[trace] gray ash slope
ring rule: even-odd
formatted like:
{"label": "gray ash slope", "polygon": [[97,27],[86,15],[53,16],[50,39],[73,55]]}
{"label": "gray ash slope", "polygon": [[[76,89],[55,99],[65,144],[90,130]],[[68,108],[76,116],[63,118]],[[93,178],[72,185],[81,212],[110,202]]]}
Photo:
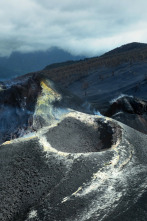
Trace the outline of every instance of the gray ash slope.
{"label": "gray ash slope", "polygon": [[[100,59],[107,59],[107,61],[98,67],[90,70],[88,74],[78,81],[74,81],[68,85],[68,89],[73,93],[89,102],[104,115],[111,117],[136,129],[144,133],[147,133],[146,127],[147,125],[147,44],[139,43],[132,43],[120,47],[109,52],[103,55]],[[114,114],[110,113],[110,109],[114,108],[113,113]],[[140,113],[140,108],[142,110]],[[128,109],[132,109],[131,111]]]}
{"label": "gray ash slope", "polygon": [[[131,85],[135,85],[138,80],[142,79],[138,74],[134,75],[133,81],[130,76],[125,82],[116,87],[107,83],[107,78],[99,79],[98,84],[93,90],[95,103],[93,101],[89,95],[90,87],[87,88],[87,92],[85,97],[85,91],[79,90],[80,80],[71,84],[71,91],[82,97],[80,98],[74,95],[51,81],[47,72],[42,71],[42,73],[34,73],[15,79],[11,82],[0,83],[0,111],[1,123],[0,170],[0,220],[5,221],[98,221],[120,221],[124,220],[129,221],[147,221],[147,159],[146,110],[147,104],[145,94],[140,91],[140,98],[135,98],[132,96],[121,96],[117,99],[114,98],[124,91],[119,91],[119,89],[127,88],[133,90]],[[138,61],[132,65],[140,71],[141,63],[144,71],[145,61]],[[98,108],[111,118],[92,114],[98,110],[92,108]],[[91,92],[96,80],[89,75],[85,79],[91,78]],[[123,82],[122,72],[116,76],[111,76],[109,80],[114,77],[119,78]],[[120,64],[114,68],[119,69],[123,65],[127,68],[126,64]],[[93,102],[94,106],[87,104],[85,100]],[[111,72],[111,67],[102,67],[106,70]],[[101,84],[104,93],[100,93],[99,88]],[[140,76],[144,76],[144,72],[140,72]],[[110,99],[115,99],[109,104]]]}
{"label": "gray ash slope", "polygon": [[[100,67],[99,69],[95,70],[87,76],[85,77],[79,81],[74,82],[68,86],[68,89],[77,95],[88,100],[89,102],[94,103],[103,113],[105,106],[109,107],[109,101],[123,94],[129,95],[142,98],[147,100],[147,61],[139,61],[134,63],[130,66],[130,62],[126,62],[114,67]],[[86,97],[85,94],[85,90],[83,89],[83,85],[84,81],[88,83],[88,86],[86,90]]]}

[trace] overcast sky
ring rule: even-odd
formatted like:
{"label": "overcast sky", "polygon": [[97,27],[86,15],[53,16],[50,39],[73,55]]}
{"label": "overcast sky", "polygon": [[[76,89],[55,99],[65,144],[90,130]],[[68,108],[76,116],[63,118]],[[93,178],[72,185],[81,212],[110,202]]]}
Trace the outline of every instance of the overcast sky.
{"label": "overcast sky", "polygon": [[133,42],[147,42],[147,0],[67,0],[0,0],[0,55],[8,55],[14,51],[21,51],[23,52],[39,50],[46,50],[52,46],[56,46],[66,50],[74,54],[83,54],[87,56],[94,56],[126,43]]}

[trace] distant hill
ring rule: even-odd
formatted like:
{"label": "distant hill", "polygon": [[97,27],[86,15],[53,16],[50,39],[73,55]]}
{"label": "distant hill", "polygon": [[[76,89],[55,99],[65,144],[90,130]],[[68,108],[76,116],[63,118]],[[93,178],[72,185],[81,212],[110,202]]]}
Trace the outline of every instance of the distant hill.
{"label": "distant hill", "polygon": [[[68,87],[75,82],[80,80],[84,81],[84,78],[93,74],[93,73],[98,74],[97,78],[103,79],[104,78],[103,74],[100,70],[104,68],[107,69],[109,75],[114,75],[116,71],[115,69],[120,66],[124,64],[128,65],[128,72],[131,68],[131,66],[137,62],[146,62],[147,58],[147,44],[139,43],[132,43],[125,45],[115,49],[103,55],[98,57],[88,58],[78,61],[74,62],[75,61],[69,61],[46,66],[42,71],[36,73],[39,73],[37,74],[45,73],[50,79],[67,87]],[[145,68],[144,70],[144,75],[147,74]]]}
{"label": "distant hill", "polygon": [[71,60],[67,61],[58,63],[54,63],[46,66],[44,69],[44,70],[48,70],[56,68],[63,67],[67,66],[72,65],[81,61],[82,60],[72,61],[74,60]]}
{"label": "distant hill", "polygon": [[85,57],[78,56],[74,56],[66,51],[63,50],[55,47],[52,48],[46,51],[41,51],[29,53],[23,53],[15,52],[10,55],[10,57],[0,57],[0,80],[7,79],[17,76],[25,74],[31,72],[37,71],[43,69],[45,66],[50,64],[62,62],[70,60],[78,60],[83,58]]}
{"label": "distant hill", "polygon": [[131,42],[133,43],[126,44],[116,48],[102,55],[103,57],[108,55],[108,56],[112,55],[116,55],[122,53],[130,52],[131,51],[138,50],[142,49],[147,48],[147,44],[145,43]]}

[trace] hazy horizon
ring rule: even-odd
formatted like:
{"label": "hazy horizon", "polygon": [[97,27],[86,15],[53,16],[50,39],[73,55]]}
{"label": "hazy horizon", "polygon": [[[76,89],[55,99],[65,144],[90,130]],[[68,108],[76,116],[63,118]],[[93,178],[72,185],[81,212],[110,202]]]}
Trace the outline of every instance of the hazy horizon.
{"label": "hazy horizon", "polygon": [[121,2],[117,0],[90,0],[92,1],[82,0],[79,3],[72,0],[61,0],[63,1],[56,0],[52,1],[42,0],[43,1],[35,0],[22,0],[20,5],[20,0],[7,0],[0,2],[0,28],[1,32],[0,39],[0,56],[8,56],[14,52],[21,52],[23,53],[48,50],[53,47],[57,47],[66,51],[74,55],[83,55],[89,57],[96,56],[106,52],[112,49],[131,42],[140,42],[144,43],[147,42],[147,33],[146,26],[147,16],[146,11],[147,1],[143,0],[138,1],[134,0],[129,1],[125,0]]}

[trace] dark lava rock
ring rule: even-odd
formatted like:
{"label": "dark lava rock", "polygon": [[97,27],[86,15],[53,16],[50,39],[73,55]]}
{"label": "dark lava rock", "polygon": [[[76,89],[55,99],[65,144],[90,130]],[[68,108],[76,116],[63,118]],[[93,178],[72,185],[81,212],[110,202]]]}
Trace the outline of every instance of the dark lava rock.
{"label": "dark lava rock", "polygon": [[147,101],[138,98],[126,96],[122,96],[124,97],[119,98],[112,103],[106,112],[105,115],[113,118],[143,133],[147,134]]}

